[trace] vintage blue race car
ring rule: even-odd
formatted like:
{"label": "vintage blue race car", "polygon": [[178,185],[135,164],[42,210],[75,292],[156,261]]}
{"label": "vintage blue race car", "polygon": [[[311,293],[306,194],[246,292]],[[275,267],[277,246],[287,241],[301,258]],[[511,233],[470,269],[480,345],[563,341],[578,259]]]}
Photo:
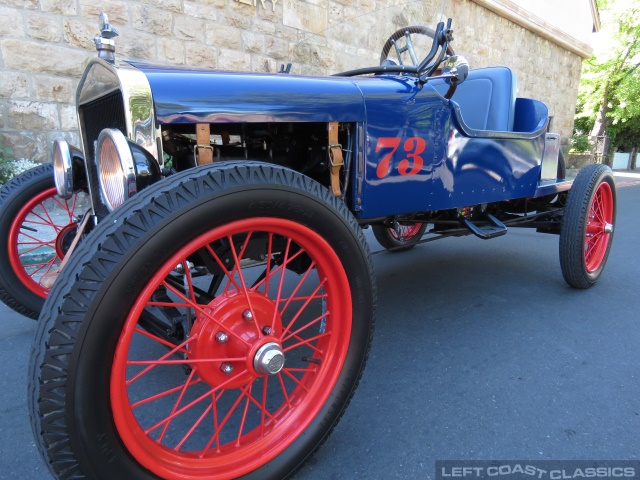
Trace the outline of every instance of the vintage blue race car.
{"label": "vintage blue race car", "polygon": [[[59,140],[54,159],[55,193],[64,200],[86,195],[85,212],[71,215],[55,239],[59,255],[69,259],[42,307],[29,370],[30,411],[39,450],[57,478],[283,478],[296,471],[327,437],[348,405],[363,371],[373,333],[376,285],[363,228],[371,226],[378,241],[390,251],[406,250],[423,241],[470,234],[487,240],[507,232],[508,227],[525,227],[560,236],[560,265],[567,284],[582,289],[594,284],[602,272],[612,243],[616,196],[612,171],[601,164],[584,168],[573,182],[567,180],[557,135],[548,133],[548,110],[540,101],[515,97],[515,77],[507,67],[470,70],[464,58],[450,54],[451,22],[440,23],[435,31],[413,26],[394,33],[383,49],[381,65],[324,77],[193,70],[119,61],[114,56],[113,29],[103,19],[102,34],[96,41],[100,55],[89,63],[78,88],[77,101],[83,145],[76,149]],[[423,33],[433,37],[432,49],[421,61],[412,47],[411,36]],[[22,202],[20,222],[29,231],[30,199],[54,187],[50,182]],[[387,58],[406,49],[415,61],[400,63]],[[37,314],[41,304],[33,303],[25,306]],[[68,252],[84,236],[72,256]]]}

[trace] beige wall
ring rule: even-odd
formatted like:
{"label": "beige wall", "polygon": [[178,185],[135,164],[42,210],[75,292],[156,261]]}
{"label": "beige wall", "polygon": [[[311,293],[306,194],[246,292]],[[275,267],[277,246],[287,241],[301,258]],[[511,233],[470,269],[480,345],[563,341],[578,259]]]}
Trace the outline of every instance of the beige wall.
{"label": "beige wall", "polygon": [[[380,49],[390,33],[407,22],[434,25],[440,14],[441,0],[414,1],[400,9],[386,9],[395,0],[199,0],[125,0],[103,1],[81,0],[0,0],[0,136],[4,144],[14,149],[14,157],[48,161],[52,142],[59,135],[78,145],[74,103],[75,89],[86,59],[95,54],[92,38],[97,32],[97,14],[104,9],[120,34],[116,41],[118,56],[171,64],[249,71],[276,71],[281,63],[294,62],[293,73],[324,74],[377,63]],[[448,0],[445,14],[454,18],[455,51],[467,55],[473,67],[508,65],[516,72],[519,82],[519,95],[541,99],[549,105],[555,129],[565,136],[570,136],[581,65],[581,57],[502,17],[471,0]],[[357,17],[355,26],[345,26],[344,22]]]}

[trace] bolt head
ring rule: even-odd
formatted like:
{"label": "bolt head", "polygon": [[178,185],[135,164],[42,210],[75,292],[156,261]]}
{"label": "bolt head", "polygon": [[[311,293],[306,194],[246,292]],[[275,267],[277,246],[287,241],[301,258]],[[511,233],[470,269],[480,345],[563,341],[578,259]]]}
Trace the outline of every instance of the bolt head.
{"label": "bolt head", "polygon": [[246,309],[242,314],[243,319],[247,321],[253,321],[253,316],[252,312],[248,309]]}
{"label": "bolt head", "polygon": [[225,333],[221,331],[215,335],[215,337],[217,342],[222,344],[227,343],[228,339],[229,341],[229,336]]}
{"label": "bolt head", "polygon": [[232,364],[228,363],[223,363],[221,366],[221,371],[226,374],[228,375],[232,373],[233,373],[234,368]]}
{"label": "bolt head", "polygon": [[271,335],[272,331],[272,328],[268,326],[265,326],[262,330],[263,334],[267,335]]}

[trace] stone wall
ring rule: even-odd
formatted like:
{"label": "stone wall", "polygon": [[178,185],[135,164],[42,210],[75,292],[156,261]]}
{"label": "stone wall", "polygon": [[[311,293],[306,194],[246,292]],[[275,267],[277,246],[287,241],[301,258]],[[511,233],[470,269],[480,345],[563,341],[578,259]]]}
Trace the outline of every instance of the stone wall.
{"label": "stone wall", "polygon": [[[53,140],[60,136],[79,146],[74,104],[76,87],[87,57],[95,55],[92,39],[97,34],[97,14],[103,9],[120,34],[116,40],[117,56],[170,64],[245,71],[277,71],[281,63],[294,62],[292,73],[323,74],[377,64],[383,43],[394,30],[411,22],[434,26],[440,16],[442,0],[407,1],[402,0],[114,0],[0,0],[0,141],[14,150],[14,157],[48,161]],[[448,0],[445,15],[454,18],[455,51],[467,55],[473,68],[494,65],[509,65],[518,76],[519,96],[537,98],[546,102],[554,118],[553,127],[565,137],[571,134],[581,63],[581,58],[468,0]],[[389,8],[394,2],[404,6]]]}

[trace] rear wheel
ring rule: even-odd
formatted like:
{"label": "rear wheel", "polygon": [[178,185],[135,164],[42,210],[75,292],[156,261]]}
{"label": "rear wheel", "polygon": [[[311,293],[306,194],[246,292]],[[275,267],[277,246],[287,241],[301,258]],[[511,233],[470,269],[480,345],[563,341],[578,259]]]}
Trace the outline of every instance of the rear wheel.
{"label": "rear wheel", "polygon": [[43,311],[31,365],[33,395],[30,403],[34,428],[43,455],[58,477],[81,471],[90,478],[230,479],[245,475],[258,479],[283,478],[295,471],[330,433],[348,404],[364,367],[373,329],[374,284],[366,244],[355,219],[330,192],[309,179],[285,169],[257,164],[204,166],[155,185],[125,204],[111,223],[100,225],[65,269]]}
{"label": "rear wheel", "polygon": [[560,238],[560,262],[565,281],[572,287],[584,289],[594,285],[602,272],[607,260],[612,243],[616,211],[616,194],[614,177],[609,167],[599,164],[587,166],[581,169],[573,184],[569,194],[564,212]]}
{"label": "rear wheel", "polygon": [[56,270],[75,236],[78,216],[83,214],[88,207],[87,195],[83,193],[76,194],[70,199],[66,200],[58,196],[54,186],[52,165],[43,165],[29,170],[14,178],[0,189],[0,263],[0,299],[9,307],[22,314],[31,318],[36,319],[49,290],[39,284],[40,278],[45,274]]}
{"label": "rear wheel", "polygon": [[414,247],[420,240],[426,230],[427,224],[419,222],[407,224],[398,223],[392,227],[388,227],[384,225],[377,225],[371,226],[376,239],[384,248],[389,249],[393,252],[399,252],[408,250]]}

